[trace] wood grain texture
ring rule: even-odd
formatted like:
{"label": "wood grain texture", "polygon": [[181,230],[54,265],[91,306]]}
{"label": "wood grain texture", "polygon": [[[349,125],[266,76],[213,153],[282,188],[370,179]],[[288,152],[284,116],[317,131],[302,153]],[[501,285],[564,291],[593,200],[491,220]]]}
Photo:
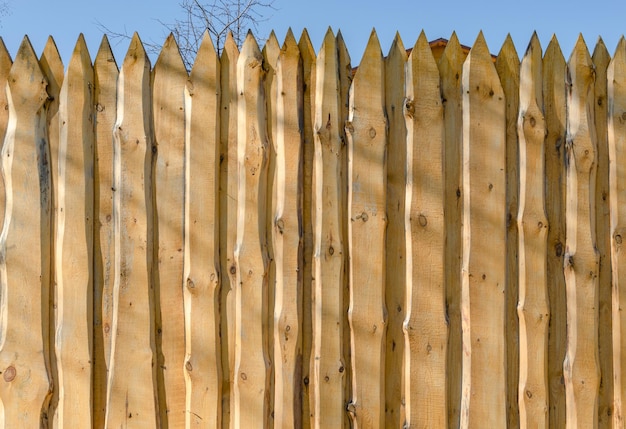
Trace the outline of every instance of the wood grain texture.
{"label": "wood grain texture", "polygon": [[613,356],[611,324],[612,290],[611,258],[610,253],[611,247],[609,205],[609,163],[607,121],[608,116],[607,89],[607,69],[611,59],[603,40],[599,38],[594,50],[592,58],[595,69],[594,102],[595,118],[594,124],[597,138],[597,172],[595,184],[595,220],[596,244],[599,254],[599,270],[598,274],[599,294],[599,322],[598,329],[600,377],[598,412],[598,429],[610,428],[613,416]]}
{"label": "wood grain texture", "polygon": [[[9,115],[9,111],[7,94],[6,90],[0,90],[0,151],[6,135]],[[0,82],[7,82],[12,64],[12,59],[1,37],[0,38]],[[2,178],[0,175],[0,224],[3,223],[5,204],[5,186]]]}
{"label": "wood grain texture", "polygon": [[466,57],[455,33],[453,33],[438,63],[440,74],[442,99],[444,111],[444,148],[445,228],[445,269],[446,314],[449,326],[446,369],[448,374],[447,387],[448,429],[459,428],[460,418],[462,367],[462,328],[460,308],[461,294],[461,274],[462,250],[461,227],[463,201],[462,166],[462,94],[461,89],[463,69],[463,63]]}
{"label": "wood grain texture", "polygon": [[619,42],[613,58],[610,63],[607,70],[608,94],[608,140],[609,174],[610,228],[612,271],[612,332],[614,388],[613,395],[614,399],[613,428],[623,428],[626,415],[626,361],[624,353],[626,349],[626,318],[622,311],[626,297],[626,254],[623,245],[623,240],[626,235],[626,89],[624,77],[626,77],[626,40],[622,37]]}
{"label": "wood grain texture", "polygon": [[304,29],[298,43],[302,65],[303,104],[302,109],[302,154],[303,158],[302,173],[302,217],[303,239],[302,280],[302,316],[301,327],[302,349],[302,370],[300,387],[302,407],[302,417],[301,424],[304,429],[309,429],[311,424],[310,399],[310,366],[312,339],[312,295],[313,273],[313,236],[312,207],[313,199],[312,190],[314,147],[314,135],[313,131],[315,102],[315,83],[316,55],[307,31]]}
{"label": "wood grain texture", "polygon": [[235,354],[233,387],[234,393],[233,413],[230,420],[233,427],[267,427],[269,420],[269,368],[267,344],[268,322],[264,317],[267,306],[267,254],[266,249],[267,153],[268,138],[265,127],[266,109],[263,87],[264,72],[262,67],[263,57],[254,38],[249,32],[237,62],[238,121],[238,176],[237,239],[234,253],[236,270],[235,295]]}
{"label": "wood grain texture", "polygon": [[567,302],[567,345],[563,368],[566,398],[566,427],[596,427],[598,415],[598,393],[600,377],[598,359],[598,282],[599,254],[596,248],[592,209],[595,199],[595,176],[597,168],[597,143],[594,125],[594,69],[587,47],[581,35],[568,62],[567,77],[567,122],[565,170],[566,176],[566,236],[564,260],[564,268]]}
{"label": "wood grain texture", "polygon": [[119,72],[107,38],[104,35],[94,62],[94,74],[95,134],[94,157],[94,261],[93,274],[94,278],[93,301],[93,369],[94,373],[93,384],[93,427],[104,427],[106,404],[107,375],[110,362],[111,339],[112,333],[114,261],[113,194],[113,130],[116,118],[117,82]]}
{"label": "wood grain texture", "polygon": [[464,189],[463,216],[463,278],[461,291],[461,309],[463,332],[463,368],[461,414],[461,426],[470,428],[483,426],[486,422],[495,427],[506,427],[505,277],[506,257],[506,242],[505,159],[506,155],[505,102],[502,88],[482,33],[480,33],[464,64],[462,83],[463,93],[463,185]]}
{"label": "wood grain texture", "polygon": [[407,261],[406,314],[404,323],[405,341],[405,380],[404,396],[406,404],[406,427],[446,427],[448,418],[447,409],[446,369],[448,334],[445,301],[445,283],[444,158],[444,122],[438,69],[426,36],[422,31],[409,57],[407,67],[406,97],[404,109],[407,131],[407,172],[405,225],[407,245]]}
{"label": "wood grain texture", "polygon": [[[222,420],[222,386],[220,324],[219,218],[220,126],[220,62],[210,37],[206,31],[185,88],[185,208],[184,273],[185,355],[184,370],[186,385],[185,427],[220,428]],[[207,123],[215,125],[207,127]]]}
{"label": "wood grain texture", "polygon": [[153,268],[153,237],[152,224],[153,210],[152,193],[154,140],[151,125],[151,111],[150,63],[139,37],[135,33],[123,63],[118,82],[117,118],[114,130],[114,187],[115,263],[111,351],[107,397],[106,427],[157,427],[159,423],[157,403],[154,307],[154,297],[151,285]]}
{"label": "wood grain texture", "polygon": [[519,139],[519,209],[516,217],[519,236],[518,245],[519,275],[519,303],[517,309],[519,320],[519,426],[523,428],[548,428],[548,333],[549,315],[548,288],[546,271],[548,223],[545,210],[545,149],[544,144],[546,129],[543,115],[542,70],[542,52],[536,32],[532,38],[521,64],[519,97],[520,101],[517,128]]}
{"label": "wood grain texture", "polygon": [[311,427],[316,429],[330,427],[343,428],[345,406],[344,391],[345,359],[343,354],[344,310],[344,251],[345,245],[343,232],[344,224],[341,203],[344,190],[341,184],[341,130],[344,124],[341,118],[336,38],[329,28],[316,60],[315,120],[314,125],[315,150],[313,168],[313,191],[314,265],[312,303],[312,324],[313,328],[310,377]]}
{"label": "wood grain texture", "polygon": [[58,210],[55,232],[55,253],[56,317],[55,349],[57,365],[59,397],[56,421],[59,427],[89,427],[92,423],[92,372],[93,314],[93,244],[94,188],[93,176],[95,131],[94,122],[94,72],[85,41],[81,34],[74,50],[60,91],[59,110],[59,132],[58,164],[52,166],[57,172],[56,192],[54,196]]}
{"label": "wood grain texture", "polygon": [[563,378],[563,364],[566,342],[566,298],[563,265],[565,238],[565,173],[564,168],[566,113],[565,81],[566,64],[557,39],[553,36],[545,52],[543,60],[543,90],[546,131],[545,151],[546,191],[546,213],[549,225],[548,240],[547,277],[550,321],[549,325],[548,358],[549,402],[549,428],[565,428],[565,394]]}
{"label": "wood grain texture", "polygon": [[52,390],[49,368],[50,347],[49,304],[50,277],[51,193],[50,156],[46,132],[46,79],[40,67],[29,40],[25,36],[9,73],[6,89],[9,111],[7,130],[2,152],[1,170],[6,188],[6,203],[4,221],[0,238],[0,302],[2,320],[0,335],[0,369],[2,376],[0,383],[0,397],[3,409],[2,418],[5,427],[48,427],[48,404]]}
{"label": "wood grain texture", "polygon": [[405,94],[405,66],[408,58],[401,37],[397,33],[385,61],[385,108],[388,122],[386,210],[387,216],[387,228],[385,250],[386,257],[385,280],[385,299],[388,315],[385,339],[385,426],[399,428],[405,422],[404,389],[407,383],[403,371],[405,351],[403,325],[406,313],[405,303],[406,299],[406,228],[405,224],[406,198],[407,133],[403,109]]}
{"label": "wood grain texture", "polygon": [[384,64],[378,36],[373,30],[350,91],[350,107],[346,129],[348,141],[348,248],[349,260],[350,304],[348,316],[351,333],[352,383],[352,393],[349,408],[354,427],[384,427],[384,344],[386,309],[384,303],[385,269],[386,191],[386,127],[384,85]]}
{"label": "wood grain texture", "polygon": [[183,428],[186,423],[186,405],[185,330],[183,287],[185,176],[185,104],[184,93],[188,76],[174,37],[170,34],[165,42],[152,72],[152,104],[155,152],[154,179],[154,211],[153,230],[155,247],[153,256],[156,269],[152,271],[156,310],[155,318],[157,358],[157,373],[160,422],[170,428]]}
{"label": "wood grain texture", "polygon": [[237,183],[238,179],[237,166],[237,63],[239,55],[239,51],[230,31],[226,38],[220,59],[220,86],[221,90],[220,111],[220,194],[219,198],[220,216],[219,224],[220,232],[220,264],[221,280],[220,303],[220,330],[223,380],[222,387],[222,428],[229,428],[232,409],[232,391],[234,360],[234,332],[235,309],[234,290],[236,270],[234,263],[234,255],[237,227]]}

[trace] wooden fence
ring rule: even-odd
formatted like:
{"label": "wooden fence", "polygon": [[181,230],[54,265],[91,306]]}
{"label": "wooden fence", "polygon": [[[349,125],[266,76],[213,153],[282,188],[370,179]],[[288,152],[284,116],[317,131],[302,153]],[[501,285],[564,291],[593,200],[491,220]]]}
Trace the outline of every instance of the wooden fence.
{"label": "wooden fence", "polygon": [[39,60],[26,38],[13,61],[0,43],[0,82],[8,82],[0,97],[1,172],[0,203],[0,427],[274,428],[457,428],[625,427],[626,365],[626,255],[621,243],[626,232],[626,40],[621,40],[612,59],[601,40],[591,56],[581,37],[567,63],[554,37],[544,53],[535,34],[521,61],[509,37],[494,61],[481,33],[467,55],[454,34],[443,52],[435,56],[423,33],[408,56],[399,36],[384,58],[375,32],[355,73],[343,39],[329,30],[317,55],[305,31],[298,43],[290,31],[281,47],[273,34],[262,51],[250,34],[239,51],[231,37],[219,56],[206,36],[189,75],[170,36],[153,68],[136,35],[119,71],[105,37],[93,63],[81,36],[66,69],[51,38]]}

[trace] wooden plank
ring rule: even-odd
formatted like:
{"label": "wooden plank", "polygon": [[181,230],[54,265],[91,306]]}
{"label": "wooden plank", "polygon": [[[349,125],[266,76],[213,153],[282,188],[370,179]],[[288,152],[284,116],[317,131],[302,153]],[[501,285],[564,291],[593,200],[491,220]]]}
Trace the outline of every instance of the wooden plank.
{"label": "wooden plank", "polygon": [[221,289],[220,294],[220,327],[221,361],[223,377],[222,390],[222,428],[230,427],[232,408],[232,391],[234,360],[234,290],[236,270],[234,263],[234,251],[236,239],[237,223],[237,104],[236,71],[239,51],[230,31],[225,41],[220,60],[220,92],[221,96],[220,105],[220,194],[219,198],[220,216],[219,224]]}
{"label": "wooden plank", "polygon": [[304,28],[298,44],[302,63],[303,106],[302,139],[303,164],[302,169],[302,206],[303,210],[302,217],[303,240],[302,279],[302,307],[301,332],[302,338],[302,371],[300,387],[302,404],[302,417],[301,424],[304,429],[310,429],[311,422],[309,382],[311,377],[310,368],[312,337],[312,308],[313,254],[312,190],[314,148],[314,137],[313,128],[315,101],[315,82],[316,56],[307,31]]}
{"label": "wooden plank", "polygon": [[547,278],[550,321],[549,327],[548,356],[549,401],[550,407],[549,428],[565,428],[565,393],[563,381],[563,364],[566,342],[566,308],[565,283],[563,269],[563,261],[565,237],[565,186],[564,167],[566,110],[565,87],[566,64],[556,37],[553,37],[546,50],[543,61],[543,86],[545,121],[547,131],[545,144],[546,192],[546,211],[549,227],[548,240]]}
{"label": "wooden plank", "polygon": [[397,33],[385,61],[385,107],[389,124],[388,131],[387,165],[392,167],[387,169],[386,210],[387,218],[385,283],[385,301],[388,311],[388,316],[385,341],[385,426],[399,428],[404,424],[406,411],[403,402],[405,381],[403,369],[404,353],[404,334],[403,327],[406,311],[405,307],[407,278],[406,265],[406,230],[405,226],[406,174],[405,168],[407,161],[407,132],[403,110],[405,94],[405,70],[407,55],[401,37]]}
{"label": "wooden plank", "polygon": [[462,166],[462,100],[461,86],[465,56],[455,33],[453,33],[438,63],[440,74],[444,114],[445,133],[444,154],[445,220],[445,234],[446,238],[445,259],[446,308],[449,331],[446,368],[448,373],[447,385],[448,429],[459,428],[460,420],[462,365],[462,332],[460,306],[461,294],[461,252],[462,248],[461,225],[463,201]]}
{"label": "wooden plank", "polygon": [[113,130],[116,118],[117,82],[119,72],[107,38],[104,35],[94,62],[94,76],[95,132],[94,165],[94,264],[93,319],[94,323],[93,342],[93,401],[94,427],[104,427],[106,403],[107,376],[110,360],[111,338],[112,332],[114,259],[113,196]]}
{"label": "wooden plank", "polygon": [[505,318],[507,366],[507,420],[508,428],[513,429],[519,427],[518,387],[519,375],[519,327],[517,309],[519,288],[518,279],[518,227],[516,219],[518,213],[519,171],[517,125],[519,106],[520,66],[519,57],[509,33],[506,38],[496,60],[495,65],[504,91],[506,104],[506,204],[507,233],[506,248],[506,301]]}
{"label": "wooden plank", "polygon": [[406,427],[446,427],[448,418],[446,403],[446,368],[448,333],[445,302],[445,291],[444,174],[444,130],[443,109],[439,84],[439,71],[426,37],[422,31],[408,59],[405,110],[407,133],[407,210],[404,220],[406,231],[407,274],[405,332],[405,380],[404,396],[406,403]]}
{"label": "wooden plank", "polygon": [[364,54],[350,90],[350,107],[346,129],[348,144],[348,237],[350,300],[348,316],[351,334],[352,384],[352,394],[349,406],[350,415],[355,427],[383,427],[385,419],[384,405],[384,354],[385,350],[384,335],[386,309],[384,304],[385,274],[386,184],[386,129],[384,81],[384,63],[379,41],[376,32],[372,31]]}
{"label": "wooden plank", "polygon": [[47,411],[52,388],[49,366],[50,351],[49,336],[49,317],[51,205],[50,159],[48,142],[46,138],[46,79],[40,67],[29,40],[25,37],[18,51],[8,77],[7,92],[9,119],[2,154],[1,170],[6,188],[6,210],[0,240],[0,310],[2,314],[0,358],[2,418],[5,427],[48,427]]}
{"label": "wooden plank", "polygon": [[605,329],[611,326],[612,289],[610,248],[611,249],[609,205],[609,161],[607,135],[607,68],[611,59],[605,44],[600,37],[597,43],[592,56],[593,63],[595,67],[595,125],[597,140],[597,170],[595,196],[595,218],[596,246],[600,255],[598,276],[599,292],[599,361],[601,377],[599,391],[598,416],[598,429],[611,427],[613,408],[613,391],[612,334],[611,329]]}
{"label": "wooden plank", "polygon": [[[209,34],[205,32],[185,90],[185,205],[184,295],[185,331],[186,427],[220,428],[222,405],[222,385],[219,305],[220,301],[219,250],[219,203],[220,119],[220,62]],[[207,127],[207,122],[216,125]]]}
{"label": "wooden plank", "polygon": [[174,37],[171,33],[166,40],[152,72],[152,106],[156,155],[154,170],[154,225],[155,261],[156,269],[152,272],[156,307],[156,322],[157,372],[160,422],[171,428],[185,428],[186,416],[186,370],[182,367],[185,360],[185,322],[183,290],[183,263],[185,184],[185,107],[184,92],[188,76]]}
{"label": "wooden plank", "polygon": [[269,373],[269,363],[266,359],[268,346],[265,340],[267,333],[267,271],[266,230],[267,143],[263,84],[264,72],[262,68],[263,57],[253,36],[249,31],[240,54],[237,66],[238,116],[238,177],[237,238],[234,257],[236,270],[235,293],[235,354],[233,388],[234,407],[230,422],[236,427],[255,427],[268,425]]}
{"label": "wooden plank", "polygon": [[274,351],[274,428],[287,428],[302,427],[302,409],[300,392],[302,367],[302,348],[300,318],[302,299],[302,260],[303,250],[302,221],[302,140],[301,127],[303,119],[302,88],[302,65],[298,45],[290,29],[287,33],[278,61],[276,72],[276,138],[273,142],[276,154],[276,163],[274,183],[274,211],[271,218],[273,223],[272,234],[276,272],[275,278],[274,323],[273,331]]}
{"label": "wooden plank", "polygon": [[[6,136],[9,114],[8,99],[6,90],[0,90],[0,150]],[[12,64],[12,60],[2,38],[0,36],[0,82],[7,82]],[[5,189],[4,180],[0,175],[0,225],[4,223],[5,200]]]}
{"label": "wooden plank", "polygon": [[135,33],[123,63],[118,82],[117,118],[114,130],[114,183],[115,269],[111,351],[107,397],[106,427],[158,427],[158,418],[156,384],[154,306],[150,274],[153,270],[152,201],[152,174],[153,140],[151,121],[150,63],[139,37]]}
{"label": "wooden plank", "polygon": [[626,85],[624,85],[626,74],[626,40],[622,37],[619,42],[613,58],[608,67],[607,73],[608,91],[608,138],[609,174],[610,229],[613,291],[612,314],[613,355],[614,393],[613,427],[618,428],[624,427],[626,396],[626,361],[624,353],[626,349],[626,318],[622,310],[626,296],[626,253],[623,247],[623,242],[626,232]]}
{"label": "wooden plank", "polygon": [[341,130],[344,124],[341,118],[336,39],[329,28],[316,60],[315,120],[314,124],[315,148],[313,171],[313,193],[314,263],[312,308],[312,324],[313,328],[310,377],[311,399],[311,428],[342,428],[344,423],[344,376],[346,371],[343,353],[344,295],[344,251],[342,207],[343,191],[340,174],[342,170],[340,161],[341,145]]}
{"label": "wooden plank", "polygon": [[563,368],[566,397],[566,426],[571,427],[593,427],[597,426],[598,410],[599,369],[598,358],[598,283],[599,255],[597,251],[591,209],[594,205],[595,177],[597,166],[597,142],[594,128],[594,77],[593,64],[582,36],[580,36],[568,63],[566,158],[565,163],[566,185],[566,236],[564,260],[564,269],[567,303],[567,344]]}
{"label": "wooden plank", "polygon": [[57,170],[58,180],[54,197],[58,208],[55,232],[55,290],[57,295],[55,349],[57,364],[59,396],[56,420],[58,427],[89,427],[92,423],[92,376],[93,306],[93,242],[94,188],[93,175],[95,132],[93,120],[94,114],[93,84],[94,72],[84,38],[81,34],[77,42],[61,89],[59,101],[59,115],[60,127],[58,155],[58,165],[51,166]]}
{"label": "wooden plank", "polygon": [[462,81],[463,101],[463,232],[462,236],[463,248],[461,307],[463,334],[463,368],[461,414],[461,427],[482,427],[486,421],[495,427],[506,427],[506,361],[505,338],[505,296],[506,238],[505,163],[506,159],[505,106],[504,94],[483,35],[480,33],[464,64]]}
{"label": "wooden plank", "polygon": [[534,33],[521,64],[519,98],[519,112],[517,128],[519,139],[519,208],[517,216],[519,273],[519,303],[517,308],[519,317],[519,426],[523,428],[548,428],[548,382],[547,378],[549,306],[548,299],[548,288],[546,272],[548,223],[545,210],[545,149],[544,144],[546,129],[543,113],[542,74],[542,54],[538,36]]}

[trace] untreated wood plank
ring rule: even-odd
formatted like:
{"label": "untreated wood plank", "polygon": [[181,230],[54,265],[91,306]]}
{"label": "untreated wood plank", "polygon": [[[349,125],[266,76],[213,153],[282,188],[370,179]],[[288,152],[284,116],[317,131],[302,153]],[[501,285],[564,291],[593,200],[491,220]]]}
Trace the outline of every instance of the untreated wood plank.
{"label": "untreated wood plank", "polygon": [[220,266],[221,280],[220,303],[220,341],[221,347],[223,380],[222,385],[222,428],[229,428],[232,410],[234,354],[234,325],[235,311],[234,290],[236,270],[234,263],[234,254],[237,226],[237,183],[238,179],[237,166],[237,84],[236,80],[239,51],[230,31],[225,41],[220,60],[220,95],[220,194],[219,198],[220,216]]}
{"label": "untreated wood plank", "polygon": [[386,209],[387,217],[385,283],[385,301],[388,313],[385,341],[385,425],[389,427],[400,428],[405,421],[404,388],[406,382],[403,370],[405,344],[403,328],[406,311],[405,307],[407,278],[406,265],[406,235],[405,218],[407,146],[407,133],[403,109],[405,94],[405,70],[407,55],[401,37],[397,33],[385,61],[385,107],[388,121]]}
{"label": "untreated wood plank", "polygon": [[185,194],[184,289],[185,337],[186,420],[185,427],[219,428],[222,420],[222,382],[220,328],[219,221],[220,121],[220,62],[209,34],[205,32],[185,90]]}
{"label": "untreated wood plank", "polygon": [[406,421],[403,426],[416,427],[436,427],[443,428],[447,427],[446,368],[448,333],[445,302],[445,285],[444,158],[444,131],[443,108],[440,90],[439,71],[426,37],[422,31],[409,57],[407,66],[406,97],[404,111],[407,129],[407,162],[406,199],[407,211],[405,215],[407,273],[405,330],[405,371],[404,400],[406,404]]}
{"label": "untreated wood plank", "polygon": [[302,279],[302,314],[301,325],[302,347],[302,370],[300,386],[302,405],[302,417],[301,424],[304,429],[309,429],[311,424],[310,401],[310,367],[312,336],[312,314],[313,252],[312,192],[314,145],[314,137],[313,128],[315,101],[315,83],[316,55],[307,31],[304,29],[298,43],[302,65],[303,104],[302,109],[302,151],[303,155],[302,176],[302,218],[303,240]]}
{"label": "untreated wood plank", "polygon": [[118,69],[107,38],[104,35],[94,62],[94,80],[95,130],[94,163],[94,261],[93,274],[94,278],[93,301],[93,369],[94,373],[93,384],[93,427],[104,427],[106,404],[107,375],[110,361],[112,315],[113,309],[114,251],[113,204],[113,130],[116,118],[117,89]]}
{"label": "untreated wood plank", "polygon": [[448,429],[459,428],[460,418],[462,367],[462,332],[460,308],[461,292],[461,260],[462,254],[461,225],[463,201],[462,166],[462,98],[461,87],[464,61],[466,56],[462,49],[455,33],[453,33],[438,63],[440,73],[442,100],[444,109],[445,141],[444,147],[445,227],[445,274],[446,307],[449,330],[446,370],[448,374],[447,385]]}
{"label": "untreated wood plank", "polygon": [[139,37],[135,33],[123,63],[118,82],[117,118],[114,130],[114,187],[115,263],[111,351],[107,397],[106,427],[158,427],[158,416],[156,390],[154,303],[150,274],[154,268],[152,219],[153,213],[152,172],[154,144],[151,123],[151,112],[150,63]]}
{"label": "untreated wood plank", "polygon": [[611,316],[612,298],[611,262],[610,251],[611,247],[609,205],[609,161],[607,135],[607,68],[611,59],[604,42],[599,38],[593,53],[592,58],[595,69],[595,79],[594,92],[595,128],[597,140],[597,172],[595,184],[595,224],[596,244],[599,254],[599,270],[598,274],[599,294],[599,324],[598,328],[600,377],[598,412],[598,429],[610,428],[613,417],[613,377]]}
{"label": "untreated wood plank", "polygon": [[[0,90],[0,150],[6,136],[9,114],[8,99],[6,90]],[[12,60],[2,38],[0,36],[0,82],[7,82],[12,64]],[[5,189],[4,180],[0,175],[0,225],[4,222],[5,201]]]}
{"label": "untreated wood plank", "polygon": [[341,203],[344,193],[340,175],[342,170],[340,161],[342,143],[341,134],[344,123],[341,118],[336,39],[329,28],[316,60],[316,81],[314,135],[315,147],[313,170],[313,203],[314,263],[312,308],[312,323],[313,329],[310,376],[311,398],[311,427],[318,429],[327,427],[340,428],[344,423],[344,377],[346,370],[343,352],[344,313],[344,221]]}
{"label": "untreated wood plank", "polygon": [[563,381],[563,362],[565,354],[566,336],[566,310],[565,283],[563,269],[563,261],[565,238],[565,187],[564,165],[566,112],[565,87],[566,64],[556,37],[553,37],[546,50],[543,61],[543,92],[546,129],[545,156],[546,180],[546,212],[549,225],[548,238],[547,280],[550,311],[548,354],[549,404],[549,428],[565,428],[565,393]]}
{"label": "untreated wood plank", "polygon": [[517,124],[517,133],[519,137],[519,207],[517,216],[519,275],[519,302],[517,309],[519,320],[519,424],[520,428],[548,428],[548,380],[547,380],[549,307],[548,298],[548,287],[546,271],[548,223],[545,210],[545,148],[544,144],[546,128],[543,115],[542,70],[542,52],[536,32],[532,38],[521,64],[519,96],[519,114]]}
{"label": "untreated wood plank", "polygon": [[267,154],[268,137],[265,129],[266,109],[263,87],[264,72],[262,67],[263,57],[252,34],[248,33],[237,63],[238,121],[238,177],[237,238],[234,255],[236,272],[235,291],[235,354],[233,388],[234,400],[231,422],[235,427],[250,427],[267,426],[269,422],[269,362],[265,359],[268,354],[266,339],[268,334],[267,307],[267,252],[266,248]]}
{"label": "untreated wood plank", "polygon": [[94,159],[94,72],[84,38],[81,34],[74,50],[60,91],[59,108],[60,128],[58,154],[58,164],[52,166],[57,172],[56,192],[54,196],[58,210],[55,228],[55,258],[56,324],[55,348],[58,376],[59,399],[56,420],[57,427],[89,427],[92,423],[92,373],[93,309],[93,239],[94,193],[93,171]]}
{"label": "untreated wood plank", "polygon": [[6,427],[45,427],[49,424],[47,412],[52,387],[49,369],[50,347],[49,305],[50,273],[51,198],[50,155],[46,132],[46,81],[29,40],[25,37],[17,53],[9,74],[6,87],[9,111],[9,119],[3,148],[1,169],[6,189],[6,209],[0,240],[0,303],[3,322],[1,326],[0,369],[2,376],[0,383],[0,398],[2,402],[2,421]]}
{"label": "untreated wood plank", "polygon": [[273,330],[274,366],[274,428],[286,428],[302,427],[302,409],[300,392],[302,367],[302,347],[300,318],[302,301],[302,257],[303,253],[302,218],[302,133],[303,111],[302,64],[298,46],[291,30],[289,30],[279,56],[276,71],[276,136],[273,141],[276,158],[273,186],[272,238],[276,271],[274,289]]}
{"label": "untreated wood plank", "polygon": [[157,372],[160,422],[171,428],[185,428],[186,416],[186,370],[182,367],[185,360],[185,321],[183,291],[183,261],[185,185],[185,107],[184,93],[188,76],[174,37],[171,33],[166,40],[152,72],[152,105],[156,159],[154,167],[154,256],[156,269],[152,271],[156,310],[155,324],[156,328]]}
{"label": "untreated wood plank", "polygon": [[626,348],[626,317],[622,311],[626,297],[626,253],[622,243],[626,235],[626,84],[626,41],[623,36],[619,42],[613,58],[610,63],[607,71],[608,93],[608,140],[609,174],[610,230],[613,291],[612,300],[612,356],[614,380],[614,392],[613,427],[619,428],[624,427],[626,398],[626,361],[624,352]]}
{"label": "untreated wood plank", "polygon": [[351,331],[352,387],[349,412],[355,427],[383,427],[385,418],[384,405],[384,345],[385,312],[384,298],[385,282],[385,231],[387,222],[386,213],[386,128],[384,84],[384,61],[376,32],[372,31],[364,54],[350,90],[349,114],[346,129],[348,144],[348,237],[350,300],[348,316]]}
{"label": "untreated wood plank", "polygon": [[461,427],[482,427],[486,422],[495,427],[506,427],[506,373],[505,324],[506,210],[505,192],[506,182],[505,171],[506,143],[504,94],[482,32],[480,33],[464,64],[462,81],[463,95],[463,224],[462,233],[463,251],[461,299],[461,309],[463,332],[463,369],[461,411]]}
{"label": "untreated wood plank", "polygon": [[598,410],[599,369],[598,356],[598,309],[599,293],[598,282],[599,256],[596,246],[592,211],[595,201],[595,176],[597,168],[597,144],[594,126],[594,68],[585,43],[581,35],[568,62],[567,85],[567,122],[565,171],[566,177],[566,235],[564,259],[564,269],[567,303],[567,344],[563,368],[566,397],[566,427],[593,427],[597,426]]}

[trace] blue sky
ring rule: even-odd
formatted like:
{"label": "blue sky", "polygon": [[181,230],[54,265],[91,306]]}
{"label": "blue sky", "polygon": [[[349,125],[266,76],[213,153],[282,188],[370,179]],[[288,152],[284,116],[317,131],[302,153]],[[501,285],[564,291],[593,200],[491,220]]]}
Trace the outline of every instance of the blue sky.
{"label": "blue sky", "polygon": [[[555,32],[567,59],[580,32],[592,51],[600,35],[612,55],[620,36],[626,31],[626,2],[619,1],[600,2],[529,0],[518,2],[499,0],[465,1],[453,0],[408,1],[390,0],[341,0],[275,0],[276,11],[267,11],[267,20],[259,25],[258,38],[264,40],[273,28],[281,42],[290,26],[298,38],[304,27],[308,30],[316,50],[319,48],[327,28],[341,29],[354,65],[359,62],[372,28],[376,28],[384,53],[388,51],[397,30],[407,48],[412,46],[423,29],[429,39],[448,38],[454,30],[463,44],[472,45],[479,31],[483,31],[491,51],[497,53],[509,32],[512,36],[519,55],[523,55],[532,34],[536,29],[544,50]],[[114,30],[131,32],[138,31],[142,39],[162,42],[166,36],[166,29],[156,20],[169,21],[182,17],[179,0],[8,0],[12,14],[1,18],[0,34],[13,57],[24,35],[28,35],[37,53],[41,53],[49,35],[53,35],[66,66],[78,35],[84,33],[93,59],[103,34],[97,25],[98,21]],[[125,41],[113,47],[119,65],[122,61],[129,42]]]}

